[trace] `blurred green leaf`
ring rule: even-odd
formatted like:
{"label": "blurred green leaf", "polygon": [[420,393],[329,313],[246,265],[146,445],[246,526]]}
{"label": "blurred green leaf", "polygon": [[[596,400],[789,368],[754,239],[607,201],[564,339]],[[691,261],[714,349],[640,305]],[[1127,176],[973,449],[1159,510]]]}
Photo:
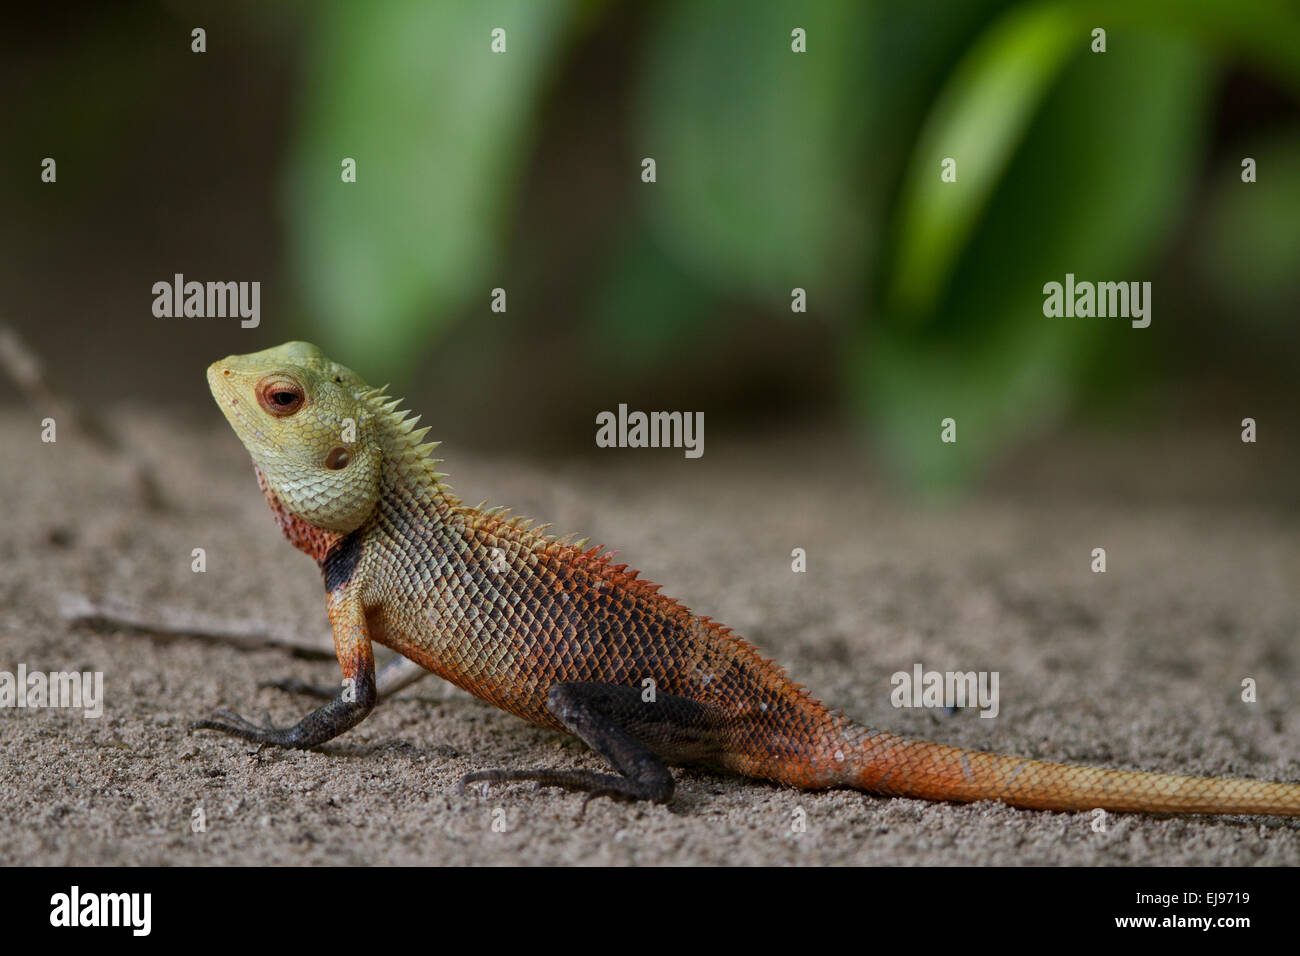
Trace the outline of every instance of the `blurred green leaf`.
{"label": "blurred green leaf", "polygon": [[[1087,280],[1139,281],[1151,278],[1145,261],[1176,219],[1175,211],[1190,190],[1199,151],[1210,74],[1206,58],[1190,43],[1136,30],[1110,36],[1108,54],[1077,57],[1047,97],[973,233],[929,324],[920,330],[887,322],[864,333],[853,363],[859,397],[877,417],[877,436],[888,458],[913,488],[945,490],[965,481],[1011,437],[1047,424],[1073,400],[1078,380],[1103,346],[1127,350],[1143,347],[1150,332],[1133,330],[1124,319],[1048,318],[1042,314],[1044,282],[1063,281],[1067,271]],[[946,416],[958,420],[958,443],[939,442],[939,422]],[[1154,288],[1153,324],[1174,320],[1160,310],[1160,288]]]}
{"label": "blurred green leaf", "polygon": [[[477,295],[486,309],[493,281],[488,272],[505,234],[504,222],[530,142],[530,126],[548,67],[555,62],[572,5],[566,0],[489,0],[471,3],[429,3],[407,0],[362,4],[336,0],[320,7],[310,44],[303,117],[287,168],[287,205],[292,254],[312,330],[331,350],[383,375],[401,376],[456,308]],[[343,157],[357,160],[357,182],[345,185],[340,178]],[[498,26],[506,30],[507,53],[490,51],[490,32]]]}
{"label": "blurred green leaf", "polygon": [[[716,287],[787,302],[792,287],[816,288],[824,302],[860,274],[864,236],[870,228],[855,171],[877,104],[872,87],[854,81],[863,72],[875,5],[855,0],[835,0],[804,6],[769,0],[739,4],[725,0],[698,0],[668,7],[649,43],[641,85],[642,121],[631,135],[638,165],[643,156],[656,159],[658,182],[639,186],[643,206],[663,248]],[[806,31],[807,53],[791,52],[793,29]]]}
{"label": "blurred green leaf", "polygon": [[[923,320],[943,293],[953,267],[1008,162],[1049,87],[1056,81],[1067,61],[1086,48],[1088,35],[1074,11],[1057,4],[1039,4],[1018,8],[1002,18],[982,36],[954,72],[922,131],[907,175],[901,207],[897,259],[890,312],[894,317]],[[956,182],[941,182],[941,164],[946,157],[955,160]]]}

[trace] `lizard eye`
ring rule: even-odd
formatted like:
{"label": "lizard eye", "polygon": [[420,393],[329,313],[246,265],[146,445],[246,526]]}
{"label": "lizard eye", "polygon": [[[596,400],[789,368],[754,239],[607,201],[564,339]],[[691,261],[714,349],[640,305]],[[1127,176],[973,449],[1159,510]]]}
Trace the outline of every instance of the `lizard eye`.
{"label": "lizard eye", "polygon": [[303,405],[305,398],[304,390],[299,383],[286,377],[278,376],[264,380],[258,384],[256,392],[259,403],[268,413],[278,417],[283,417],[293,414]]}

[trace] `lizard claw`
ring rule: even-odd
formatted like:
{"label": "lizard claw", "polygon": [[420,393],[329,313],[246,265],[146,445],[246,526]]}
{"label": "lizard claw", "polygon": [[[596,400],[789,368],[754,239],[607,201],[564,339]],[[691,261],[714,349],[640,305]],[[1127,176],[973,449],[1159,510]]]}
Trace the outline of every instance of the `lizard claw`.
{"label": "lizard claw", "polygon": [[263,725],[256,724],[229,710],[217,709],[210,718],[195,721],[189,726],[189,733],[201,729],[220,731],[255,743],[278,743],[280,738],[291,728],[277,728],[272,723],[269,713],[265,714]]}
{"label": "lizard claw", "polygon": [[496,779],[496,771],[478,771],[464,774],[458,783],[457,791],[459,796],[466,796],[466,785],[482,782],[481,795],[486,796],[490,783]]}

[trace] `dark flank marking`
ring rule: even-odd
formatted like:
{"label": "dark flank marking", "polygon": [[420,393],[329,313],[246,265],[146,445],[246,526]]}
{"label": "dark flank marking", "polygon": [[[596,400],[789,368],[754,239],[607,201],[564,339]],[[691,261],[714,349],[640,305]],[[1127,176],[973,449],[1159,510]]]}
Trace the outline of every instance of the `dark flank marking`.
{"label": "dark flank marking", "polygon": [[327,592],[331,593],[339,587],[348,583],[351,579],[362,553],[362,538],[360,528],[340,540],[329,550],[321,564]]}

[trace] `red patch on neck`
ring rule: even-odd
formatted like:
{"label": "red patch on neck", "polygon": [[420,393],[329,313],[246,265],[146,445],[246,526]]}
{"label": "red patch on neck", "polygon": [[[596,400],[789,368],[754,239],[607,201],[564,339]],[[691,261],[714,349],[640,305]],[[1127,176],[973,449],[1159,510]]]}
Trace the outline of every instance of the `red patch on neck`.
{"label": "red patch on neck", "polygon": [[317,527],[298,517],[291,514],[282,504],[270,486],[260,468],[254,465],[259,485],[283,534],[295,547],[309,555],[318,562],[323,562],[331,549],[346,536],[341,533]]}

